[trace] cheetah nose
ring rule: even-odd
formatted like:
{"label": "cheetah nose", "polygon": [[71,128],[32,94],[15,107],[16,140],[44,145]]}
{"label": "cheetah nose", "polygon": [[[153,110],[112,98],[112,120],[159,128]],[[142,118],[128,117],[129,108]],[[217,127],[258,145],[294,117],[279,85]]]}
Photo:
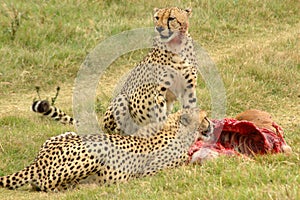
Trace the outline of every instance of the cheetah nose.
{"label": "cheetah nose", "polygon": [[160,26],[159,26],[155,28],[157,29],[156,30],[160,33],[164,30],[164,28]]}

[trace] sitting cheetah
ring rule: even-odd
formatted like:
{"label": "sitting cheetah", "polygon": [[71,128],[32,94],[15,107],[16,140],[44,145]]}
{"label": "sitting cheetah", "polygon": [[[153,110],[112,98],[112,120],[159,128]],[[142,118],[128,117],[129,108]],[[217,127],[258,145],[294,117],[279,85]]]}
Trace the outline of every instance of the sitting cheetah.
{"label": "sitting cheetah", "polygon": [[109,184],[154,174],[156,172],[165,168],[172,168],[180,165],[186,162],[188,158],[187,152],[190,146],[196,139],[213,131],[212,124],[207,118],[205,112],[193,107],[192,109],[184,109],[173,114],[169,115],[168,119],[163,123],[149,124],[138,131],[135,135],[125,136],[114,134],[88,135],[79,136],[75,133],[69,132],[50,138],[42,146],[38,155],[32,164],[20,171],[11,175],[0,177],[0,187],[5,187],[11,189],[17,188],[25,184],[30,183],[37,189],[43,191],[58,191],[66,189],[79,183],[86,183]]}
{"label": "sitting cheetah", "polygon": [[135,132],[141,127],[150,123],[161,122],[166,120],[167,116],[172,110],[174,101],[179,100],[183,108],[191,108],[196,107],[196,92],[195,90],[197,82],[197,66],[192,39],[188,32],[188,19],[191,14],[191,9],[184,10],[176,7],[161,9],[154,9],[154,16],[155,30],[157,35],[154,39],[153,49],[148,54],[129,74],[119,94],[113,99],[106,112],[103,121],[103,125],[106,132],[112,132],[129,135]]}

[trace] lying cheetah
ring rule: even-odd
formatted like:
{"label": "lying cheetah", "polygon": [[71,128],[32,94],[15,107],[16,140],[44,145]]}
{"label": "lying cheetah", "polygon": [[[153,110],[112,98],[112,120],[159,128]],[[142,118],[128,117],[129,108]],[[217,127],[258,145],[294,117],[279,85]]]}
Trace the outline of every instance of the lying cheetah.
{"label": "lying cheetah", "polygon": [[213,131],[212,124],[207,118],[205,112],[195,108],[192,109],[184,109],[175,113],[170,115],[164,123],[150,124],[144,127],[133,136],[123,136],[115,134],[87,135],[80,136],[75,133],[69,132],[48,139],[42,146],[34,162],[20,171],[11,175],[0,177],[0,187],[5,187],[10,189],[14,189],[24,185],[30,183],[37,189],[43,191],[60,191],[74,186],[79,183],[86,183],[109,184],[154,174],[156,172],[163,169],[176,167],[183,164],[188,158],[187,152],[192,143],[202,135],[206,135]]}
{"label": "lying cheetah", "polygon": [[103,124],[105,131],[129,135],[135,132],[141,127],[150,123],[166,121],[167,116],[172,110],[174,101],[179,100],[183,108],[191,108],[196,107],[197,102],[195,89],[197,82],[197,66],[192,39],[188,32],[188,19],[191,14],[191,9],[184,10],[176,7],[161,9],[155,9],[154,20],[157,35],[154,39],[154,43],[153,48],[150,52],[129,74],[120,92],[112,101],[106,112],[103,120]]}

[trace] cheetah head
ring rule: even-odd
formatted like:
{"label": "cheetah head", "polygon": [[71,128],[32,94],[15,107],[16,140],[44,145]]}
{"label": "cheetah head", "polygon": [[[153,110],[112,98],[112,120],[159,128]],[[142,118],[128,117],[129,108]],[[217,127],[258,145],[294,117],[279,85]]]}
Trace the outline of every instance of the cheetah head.
{"label": "cheetah head", "polygon": [[191,9],[186,9],[184,10],[176,7],[172,7],[170,8],[165,8],[161,9],[155,8],[154,11],[154,18],[155,30],[159,35],[162,41],[165,42],[169,42],[177,38],[182,35],[186,34],[188,30],[188,19],[191,15]]}
{"label": "cheetah head", "polygon": [[207,114],[205,111],[200,111],[199,116],[199,122],[200,122],[198,130],[199,130],[200,136],[198,137],[203,138],[211,137],[212,133],[213,135],[214,126],[212,122],[208,119]]}
{"label": "cheetah head", "polygon": [[193,127],[195,126],[197,130],[196,129],[195,141],[199,139],[199,138],[206,139],[204,138],[209,138],[212,136],[214,128],[214,125],[211,120],[207,117],[207,113],[204,111],[197,108],[187,110],[189,111],[188,113],[184,113],[181,115],[180,122],[183,125],[187,127],[188,126]]}

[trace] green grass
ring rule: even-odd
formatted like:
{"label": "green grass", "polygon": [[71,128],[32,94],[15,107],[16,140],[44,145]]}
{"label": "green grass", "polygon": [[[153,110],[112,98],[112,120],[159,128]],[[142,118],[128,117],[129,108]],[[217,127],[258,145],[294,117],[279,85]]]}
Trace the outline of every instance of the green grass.
{"label": "green grass", "polygon": [[[45,193],[31,192],[28,185],[16,191],[0,189],[0,199],[154,199],[300,199],[299,157],[300,147],[300,72],[299,11],[300,3],[296,0],[263,0],[259,1],[245,0],[235,0],[167,1],[163,3],[156,1],[87,1],[81,0],[59,1],[55,0],[45,1],[34,1],[4,0],[0,6],[0,162],[0,176],[15,172],[32,162],[40,146],[49,137],[75,128],[58,124],[40,117],[29,110],[32,99],[37,97],[34,86],[40,86],[42,99],[54,97],[56,87],[60,85],[61,89],[56,105],[67,112],[72,113],[72,89],[78,70],[85,57],[98,44],[106,38],[126,30],[152,26],[152,11],[154,7],[176,6],[193,8],[193,15],[190,21],[190,32],[194,39],[206,49],[217,66],[225,86],[227,102],[227,116],[231,117],[249,108],[255,108],[269,111],[275,120],[284,128],[286,141],[293,149],[294,153],[290,156],[276,155],[257,157],[251,161],[238,158],[221,158],[201,166],[186,166],[173,170],[164,171],[155,176],[131,181],[127,183],[110,186],[81,186],[77,189],[61,193]],[[99,83],[96,109],[100,117],[105,110],[118,79],[143,58],[147,51],[138,51],[121,56],[105,73]],[[203,81],[199,79],[198,95],[199,103],[203,109],[211,110],[209,93]]]}

